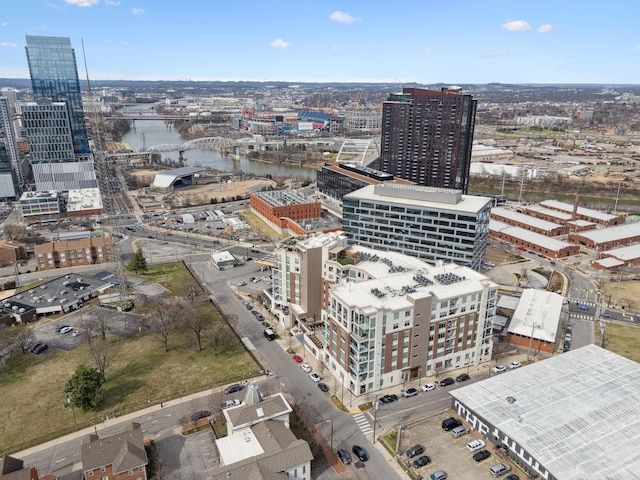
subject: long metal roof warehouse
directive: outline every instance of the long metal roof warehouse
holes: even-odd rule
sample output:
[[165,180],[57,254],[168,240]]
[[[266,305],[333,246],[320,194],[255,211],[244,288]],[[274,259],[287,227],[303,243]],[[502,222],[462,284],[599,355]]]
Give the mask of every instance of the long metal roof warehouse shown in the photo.
[[637,449],[640,444],[640,364],[593,345],[589,345],[452,391],[452,406],[464,420],[491,442],[506,448],[510,460],[527,472],[548,480],[620,479],[639,479],[640,456]]

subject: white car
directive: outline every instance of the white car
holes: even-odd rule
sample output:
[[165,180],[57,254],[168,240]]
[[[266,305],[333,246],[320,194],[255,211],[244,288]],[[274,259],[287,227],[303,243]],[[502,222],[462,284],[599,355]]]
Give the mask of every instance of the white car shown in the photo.
[[310,365],[304,363],[300,365],[304,372],[310,373],[312,369]]
[[470,452],[474,452],[479,450],[485,447],[486,445],[484,441],[480,439],[475,439],[477,440],[470,441],[467,445],[467,447]]
[[428,383],[422,386],[422,390],[426,392],[429,391],[435,390],[436,386],[432,383]]
[[498,365],[494,367],[493,366],[492,371],[494,373],[500,373],[506,371],[506,367],[502,365]]
[[517,361],[514,361],[510,363],[509,368],[512,369],[520,368],[522,366],[521,362]]
[[315,373],[310,373],[310,377],[314,382],[318,382],[322,379]]
[[73,327],[69,326],[65,326],[60,329],[59,333],[64,334],[71,332],[73,329]]
[[72,334],[75,338],[76,337],[83,333],[83,330],[74,330]]

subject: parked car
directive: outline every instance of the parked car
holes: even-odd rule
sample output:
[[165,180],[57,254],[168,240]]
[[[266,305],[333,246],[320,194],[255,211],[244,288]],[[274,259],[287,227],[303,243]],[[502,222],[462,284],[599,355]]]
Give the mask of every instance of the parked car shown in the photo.
[[239,406],[241,403],[242,402],[238,399],[233,399],[229,400],[226,400],[224,406],[224,408],[227,408],[235,406]]
[[320,376],[315,373],[310,373],[310,378],[315,382],[319,382],[321,380]]
[[498,365],[494,367],[493,366],[492,371],[494,373],[500,373],[506,371],[506,367],[502,365]]
[[43,343],[41,342],[36,342],[29,346],[28,351],[32,353]]
[[73,329],[73,327],[65,325],[66,326],[61,327],[59,331],[60,334],[65,334],[71,332]]
[[512,361],[509,366],[510,369],[514,369],[519,368],[522,366],[521,362],[517,361]]
[[321,391],[326,392],[330,391],[329,390],[328,386],[324,383],[318,383],[318,387]]
[[398,396],[394,394],[386,394],[379,398],[379,402],[383,404],[391,403],[398,400]]
[[300,357],[297,355],[293,355],[292,357],[295,362],[298,363],[302,363],[303,361],[302,357]]
[[417,456],[423,454],[425,450],[424,446],[420,445],[421,444],[417,444],[407,449],[406,454],[408,458],[412,458]]
[[468,450],[473,453],[485,447],[487,445],[486,444],[483,440],[479,439],[475,439],[475,440],[470,441],[467,445]]
[[302,370],[306,372],[306,373],[310,373],[312,370],[311,366],[305,363],[302,363],[301,366]]
[[446,431],[450,431],[454,428],[458,427],[462,425],[461,421],[453,417],[450,417],[442,421],[441,428]]
[[34,355],[35,354],[39,354],[42,353],[46,350],[48,349],[48,345],[46,343],[42,343],[44,344],[41,344],[33,350]]
[[406,397],[411,397],[416,395],[419,393],[417,389],[413,388],[409,388],[409,389],[403,391],[403,396]]
[[589,307],[585,305],[579,305],[576,307],[580,310],[587,311],[589,310]]
[[421,456],[417,459],[412,464],[414,468],[418,469],[427,465],[431,463],[431,460],[429,456],[425,455],[424,455],[422,456]]
[[358,445],[353,445],[352,450],[353,453],[357,456],[359,460],[363,462],[367,461],[370,458],[366,449]]
[[514,474],[511,474],[504,478],[506,479],[503,480],[520,480],[520,477],[518,475]]
[[494,477],[498,477],[503,475],[511,471],[511,467],[510,466],[505,464],[500,463],[491,467],[490,468],[490,472]]
[[196,421],[203,418],[209,417],[211,414],[211,412],[206,410],[201,410],[203,411],[198,411],[192,414],[191,417],[191,421],[195,422]]
[[230,385],[224,389],[224,394],[229,394],[241,391],[243,387],[239,384],[232,384]]
[[457,376],[456,379],[457,382],[462,382],[466,381],[470,379],[470,377],[468,374],[464,373]]
[[453,428],[451,431],[453,438],[457,438],[461,437],[470,433],[468,428],[464,426],[460,426]]
[[83,333],[83,330],[75,330],[72,332],[72,336],[76,337]]
[[449,477],[448,476],[446,472],[442,470],[438,470],[430,475],[427,480],[445,480]]
[[432,383],[428,383],[422,386],[422,390],[426,392],[430,391],[435,390],[436,386]]
[[340,459],[343,463],[343,464],[348,465],[352,462],[352,459],[350,455],[347,451],[343,449],[339,449],[338,451],[337,449],[337,454]]
[[446,386],[451,385],[455,383],[455,381],[453,378],[449,377],[448,377],[439,382],[441,386]]
[[242,287],[247,285],[247,283],[243,281],[237,284],[239,285],[237,286]]
[[475,453],[472,457],[474,461],[479,462],[483,461],[491,456],[491,454],[488,450],[484,449],[486,450],[481,450]]

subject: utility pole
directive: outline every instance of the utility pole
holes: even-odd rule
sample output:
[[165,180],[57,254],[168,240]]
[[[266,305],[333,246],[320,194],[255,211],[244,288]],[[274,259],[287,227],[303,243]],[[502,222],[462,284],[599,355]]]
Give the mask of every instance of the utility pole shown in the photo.
[[379,407],[378,397],[377,394],[375,400],[374,405],[374,409],[373,430],[373,439],[372,443],[375,444],[376,440],[376,436],[377,418],[377,414]]
[[334,428],[333,419],[330,419],[326,421],[327,423],[329,422],[331,423],[330,442],[330,450],[333,451],[333,442]]
[[74,430],[77,431],[77,426],[75,412],[74,405],[72,401],[72,393],[68,393],[67,397],[67,401],[72,411],[74,423]]

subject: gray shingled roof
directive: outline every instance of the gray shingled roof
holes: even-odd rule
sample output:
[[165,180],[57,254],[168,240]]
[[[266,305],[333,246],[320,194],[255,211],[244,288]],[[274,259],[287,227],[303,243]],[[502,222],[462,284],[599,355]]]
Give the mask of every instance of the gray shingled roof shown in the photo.
[[244,405],[224,410],[235,429],[242,425],[250,425],[257,422],[290,412],[291,408],[280,394],[276,394],[268,397],[255,405]]
[[83,471],[88,471],[108,465],[112,465],[113,474],[120,473],[147,465],[148,460],[144,446],[143,434],[139,423],[133,422],[124,431],[118,434],[102,438],[90,433],[82,442],[81,452]]

